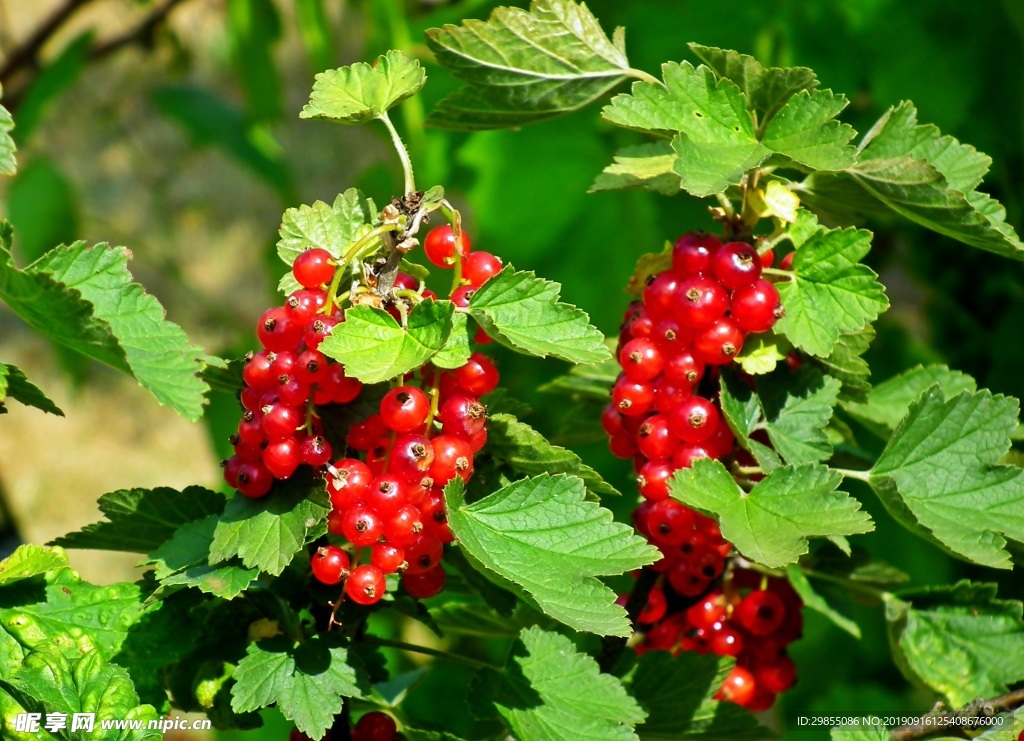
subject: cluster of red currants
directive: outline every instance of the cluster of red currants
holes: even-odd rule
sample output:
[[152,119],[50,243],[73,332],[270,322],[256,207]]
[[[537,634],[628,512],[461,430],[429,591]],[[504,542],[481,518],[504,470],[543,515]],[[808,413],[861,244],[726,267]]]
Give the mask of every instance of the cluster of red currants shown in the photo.
[[[664,557],[651,567],[659,577],[640,616],[640,623],[650,627],[639,649],[711,650],[723,655],[739,656],[744,649],[743,634],[767,635],[730,622],[732,603],[723,603],[721,616],[708,623],[687,620],[689,604],[699,605],[721,591],[712,591],[722,578],[733,546],[722,537],[717,522],[670,498],[668,484],[676,469],[687,468],[698,458],[725,458],[737,452],[734,439],[717,404],[718,368],[736,359],[748,334],[769,331],[784,313],[776,287],[761,275],[775,258],[770,251],[761,255],[747,242],[723,242],[708,233],[694,232],[681,236],[673,246],[671,268],[651,277],[640,300],[628,307],[619,340],[618,359],[623,371],[612,388],[612,401],[605,409],[601,419],[615,456],[634,460],[642,502],[633,515],[636,529],[661,550]],[[720,695],[740,704],[770,705],[781,683],[768,684],[763,692],[754,692],[751,679],[749,696],[729,690],[732,675]],[[777,615],[800,613],[797,605]],[[777,594],[759,590],[750,595],[768,594],[771,602]],[[734,675],[750,671],[739,664]]]
[[[334,282],[336,265],[327,251],[313,248],[297,256],[292,273],[302,288],[289,296],[284,306],[269,309],[256,327],[263,350],[249,356],[243,369],[242,419],[232,441],[236,455],[224,462],[224,479],[246,497],[264,497],[275,481],[290,478],[302,463],[324,473],[332,506],[328,519],[328,532],[346,538],[354,553],[332,544],[318,548],[311,561],[313,576],[326,585],[344,583],[344,594],[356,604],[372,605],[384,597],[387,574],[401,573],[403,588],[416,599],[440,593],[446,578],[440,563],[444,545],[453,539],[447,524],[442,487],[458,475],[467,481],[473,471],[473,457],[486,443],[486,410],[479,398],[495,390],[500,374],[488,358],[476,351],[462,367],[443,371],[430,365],[392,381],[396,385],[380,399],[377,413],[350,426],[345,442],[345,456],[336,460],[319,415],[327,406],[351,404],[364,392],[361,382],[345,375],[344,366],[319,352],[320,343],[345,316],[325,287]],[[450,298],[458,305],[467,305],[473,291],[501,270],[501,260],[486,252],[471,253],[467,234],[457,240],[450,226],[432,229],[423,245],[428,258],[437,266],[451,269],[457,262],[463,270]],[[415,292],[419,299],[436,296],[410,275],[397,273],[395,289]],[[491,340],[480,331],[477,343]],[[386,309],[398,312],[392,302]]]
[[[351,730],[349,737],[352,741],[395,741],[397,734],[397,725],[395,720],[388,714],[378,711],[371,711],[360,717]],[[289,736],[289,741],[316,741],[297,729],[293,729]],[[318,741],[331,741],[331,736],[329,732]]]

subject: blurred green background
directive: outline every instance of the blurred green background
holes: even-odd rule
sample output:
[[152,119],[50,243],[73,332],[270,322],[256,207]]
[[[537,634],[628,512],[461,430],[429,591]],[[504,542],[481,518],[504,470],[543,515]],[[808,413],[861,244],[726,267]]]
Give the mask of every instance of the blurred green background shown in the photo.
[[[614,335],[627,298],[620,291],[638,256],[693,228],[710,226],[705,203],[638,192],[587,195],[586,188],[618,147],[638,140],[599,121],[597,107],[519,131],[458,134],[423,129],[424,114],[455,85],[422,44],[424,28],[488,14],[497,2],[425,0],[0,0],[0,80],[18,125],[19,175],[0,184],[0,208],[16,227],[16,257],[25,263],[55,244],[79,238],[125,244],[134,251],[133,273],[166,305],[169,315],[212,352],[234,357],[254,341],[253,320],[275,297],[273,288],[283,268],[272,252],[281,210],[359,186],[382,203],[400,187],[402,177],[383,130],[298,121],[315,72],[400,48],[424,61],[430,79],[421,98],[405,103],[395,120],[410,147],[421,187],[442,183],[463,213],[476,245],[561,283],[565,299],[586,309],[600,329]],[[1020,226],[1024,204],[1024,3],[1017,1],[784,0],[695,2],[686,0],[594,0],[588,4],[608,29],[623,24],[633,65],[655,73],[661,61],[685,58],[687,41],[739,49],[771,64],[811,66],[823,83],[851,99],[843,118],[862,132],[891,104],[912,98],[924,120],[990,154],[995,162],[986,184]],[[40,542],[96,519],[95,498],[113,488],[218,482],[216,465],[239,412],[231,399],[214,398],[204,432],[155,407],[128,381],[49,348],[0,308],[0,358],[19,364],[69,413],[64,420],[17,408],[0,421],[0,482],[25,538]],[[893,303],[870,353],[876,381],[918,362],[945,362],[1001,393],[1024,396],[1024,268],[906,224],[875,222],[876,240],[869,262],[881,273]],[[770,722],[786,729],[796,714],[926,711],[935,698],[910,688],[891,663],[879,607],[846,606],[865,628],[859,642],[809,613],[805,638],[793,648],[802,680],[770,713]],[[855,489],[879,524],[862,542],[924,584],[994,575],[953,561],[894,526],[869,492]],[[557,436],[559,408],[534,392],[543,380],[564,369],[557,364],[500,355],[506,385],[534,406],[533,425]],[[603,442],[574,441],[583,456],[628,493],[631,468],[607,455]],[[131,559],[80,553],[84,574],[99,581],[131,578]],[[28,58],[20,57],[42,24],[71,7],[66,19]],[[452,688],[424,683],[419,702],[440,704]],[[1003,597],[1023,597],[1024,580],[999,573]],[[283,739],[285,724],[279,718],[246,738]],[[624,517],[631,501],[613,504]]]

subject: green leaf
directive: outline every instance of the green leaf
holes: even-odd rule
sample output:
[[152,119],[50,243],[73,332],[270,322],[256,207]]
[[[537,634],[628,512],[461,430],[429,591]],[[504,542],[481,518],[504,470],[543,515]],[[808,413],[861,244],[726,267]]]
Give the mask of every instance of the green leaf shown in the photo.
[[373,204],[357,188],[351,188],[337,196],[333,205],[318,200],[311,206],[304,205],[286,210],[282,218],[277,245],[277,251],[280,258],[290,266],[298,255],[310,249],[318,248],[326,250],[336,259],[340,259],[347,247],[365,232],[375,217]]
[[538,388],[539,392],[566,395],[576,398],[591,400],[606,404],[608,400],[609,390],[621,370],[616,359],[609,353],[609,359],[598,363],[572,367],[567,374],[558,376]]
[[209,564],[217,564],[238,556],[244,566],[276,575],[280,574],[303,546],[326,532],[325,520],[330,507],[324,485],[301,473],[286,481],[277,483],[269,495],[260,499],[251,499],[238,494],[230,499],[215,529],[213,542],[210,548]]
[[[0,175],[13,175],[18,171],[15,157],[16,147],[13,139],[10,134],[14,127],[14,123],[10,113],[6,108],[0,105]],[[0,97],[2,97],[2,89],[0,89]]]
[[225,503],[223,495],[198,486],[191,486],[181,491],[169,488],[119,490],[100,497],[98,505],[106,520],[85,526],[82,530],[65,535],[54,540],[51,544],[70,548],[122,551],[145,554],[151,552],[174,535],[175,531],[184,524],[223,511]]
[[991,163],[987,156],[949,136],[942,136],[934,125],[917,125],[917,111],[910,102],[904,102],[888,110],[861,141],[859,161],[843,173],[835,175],[814,175],[801,186],[801,197],[813,207],[844,214],[860,212],[880,210],[884,213],[896,213],[924,227],[972,246],[1019,260],[1024,259],[1024,248],[1012,226],[1006,223],[1005,209],[988,195],[976,190]]
[[666,240],[661,251],[656,253],[646,253],[639,258],[633,273],[627,282],[625,293],[642,298],[644,291],[652,277],[672,268],[673,243]]
[[647,715],[615,677],[601,673],[596,661],[588,655],[578,652],[572,642],[564,636],[535,627],[523,630],[510,652],[503,670],[483,669],[475,676],[470,691],[475,707],[488,717],[501,716],[517,738],[556,741],[638,741],[632,727],[642,721]]
[[572,451],[552,444],[541,434],[528,425],[507,414],[494,414],[489,417],[488,428],[487,450],[490,455],[516,472],[529,476],[543,474],[570,474],[582,479],[589,492],[598,498],[607,495],[617,496],[621,493],[606,482],[595,470],[588,466]]
[[232,709],[237,713],[253,711],[275,704],[285,717],[293,722],[298,729],[312,738],[319,738],[334,723],[334,716],[340,713],[345,698],[364,697],[371,691],[369,679],[360,662],[341,644],[337,634],[320,634],[296,646],[291,640],[282,636],[250,644],[246,656],[237,665],[234,675],[235,683],[232,688]]
[[804,90],[791,97],[782,109],[775,115],[764,129],[762,143],[771,150],[802,169],[832,171],[844,170],[853,164],[856,156],[856,149],[848,143],[857,135],[853,127],[833,120],[848,104],[847,99],[828,90]]
[[195,587],[201,591],[223,599],[232,600],[249,588],[259,575],[259,571],[255,569],[248,569],[236,564],[221,565],[197,564],[162,579],[161,584],[166,587],[180,586],[187,587]]
[[733,666],[734,661],[715,656],[684,652],[674,657],[667,652],[653,651],[643,654],[626,682],[628,692],[647,710],[647,719],[636,729],[642,741],[675,741],[679,739],[763,739],[772,737],[771,732],[757,722],[751,713],[731,703],[721,702],[713,698]]
[[869,482],[893,517],[913,532],[932,541],[957,557],[996,568],[1012,568],[1005,538],[1024,543],[1024,469],[997,464],[1010,447],[1009,434],[1018,426],[1018,401],[986,391],[965,391],[948,400],[938,384],[927,390],[913,403],[871,471]]
[[229,562],[223,565],[210,565],[208,561],[219,517],[214,514],[182,526],[164,543],[150,555],[146,563],[155,564],[155,576],[162,586],[178,586],[195,587],[204,592],[226,599],[232,599],[248,588],[259,575],[258,569],[247,569],[237,563]]
[[449,524],[465,553],[499,578],[501,587],[510,583],[518,587],[545,613],[577,630],[607,635],[629,635],[631,631],[624,609],[614,604],[616,595],[595,577],[620,574],[653,562],[658,554],[625,524],[613,522],[612,513],[587,500],[583,481],[575,477],[543,475],[513,483],[472,504],[466,504],[460,479],[445,487]]
[[860,503],[844,492],[836,490],[843,478],[838,474],[821,465],[810,464],[777,468],[749,491],[742,489],[718,460],[695,460],[692,469],[680,469],[670,481],[670,490],[673,497],[692,507],[717,516],[724,536],[747,558],[773,568],[778,568],[794,562],[808,551],[808,538],[852,535],[872,531],[871,517],[860,509]]
[[783,338],[777,336],[770,332],[749,335],[743,345],[740,353],[734,359],[740,366],[744,372],[753,375],[761,375],[770,373],[775,370],[779,362],[785,360],[789,343]]
[[[77,242],[69,246],[60,246],[45,254],[21,274],[32,274],[36,282],[50,280],[76,292],[91,305],[92,315],[106,324],[116,341],[131,372],[143,387],[147,388],[161,404],[168,405],[192,422],[201,416],[208,387],[198,374],[205,368],[205,355],[200,347],[192,345],[181,327],[166,319],[164,308],[133,279],[127,268],[128,250],[100,244],[90,248],[85,242]],[[0,294],[6,294],[14,284],[0,275]],[[48,330],[43,332],[59,343],[63,340]],[[47,311],[41,307],[32,312],[34,318]],[[38,330],[35,324],[19,312],[16,305],[11,307]],[[30,300],[28,296],[20,295],[16,301]],[[74,342],[72,348],[83,352]],[[13,270],[9,260],[6,270]],[[0,265],[0,273],[7,272]],[[51,312],[59,307],[48,307]]]
[[451,318],[451,329],[445,344],[433,357],[431,362],[434,366],[447,369],[458,368],[466,364],[471,356],[469,325],[467,315],[461,312],[455,312]]
[[675,167],[683,188],[694,196],[705,196],[724,191],[730,185],[738,183],[744,173],[761,162],[770,153],[757,139],[753,121],[746,107],[746,100],[740,88],[730,80],[717,78],[707,66],[695,68],[687,62],[679,63],[670,62],[661,66],[666,86],[645,82],[633,83],[631,93],[616,95],[603,110],[602,116],[612,123],[651,134],[672,138],[672,148],[677,156]]
[[760,125],[764,127],[794,95],[803,91],[814,91],[819,84],[813,71],[804,67],[782,68],[764,68],[754,57],[733,51],[690,43],[689,48],[720,77],[731,79],[746,94],[749,108],[757,114]]
[[344,363],[347,375],[369,384],[382,382],[404,374],[424,364],[445,346],[451,332],[454,306],[450,301],[435,301],[428,299],[413,308],[408,316],[407,327],[403,328],[396,319],[384,310],[364,305],[348,308],[345,313],[345,321],[336,326],[319,348],[322,353]]
[[660,141],[620,149],[614,156],[613,164],[606,167],[596,178],[588,191],[596,192],[634,188],[643,188],[670,196],[677,194],[681,188],[681,180],[675,169],[676,156],[669,142]]
[[8,399],[12,399],[25,405],[34,407],[48,413],[64,416],[63,411],[52,401],[46,396],[44,392],[28,380],[25,374],[17,366],[0,363],[0,414],[6,413],[5,403]]
[[843,405],[849,414],[881,437],[887,439],[906,414],[911,404],[933,385],[937,384],[947,398],[951,398],[963,391],[974,392],[978,389],[973,378],[960,372],[951,370],[943,365],[918,366],[877,385],[861,403],[849,402]]
[[474,130],[518,126],[569,113],[597,100],[632,74],[624,49],[624,33],[620,28],[610,40],[586,5],[569,0],[533,0],[529,10],[499,6],[486,22],[473,20],[426,31],[427,44],[439,62],[467,86],[444,99],[427,119],[429,125],[451,129]]
[[813,355],[824,357],[831,354],[840,336],[860,330],[888,308],[888,301],[875,273],[860,262],[870,249],[871,233],[863,230],[828,230],[816,226],[815,218],[806,211],[801,211],[797,222],[791,229],[796,247],[793,263],[794,276],[791,281],[779,283],[777,287],[786,313],[775,325],[774,331],[785,336],[797,347]]
[[304,119],[321,118],[344,124],[358,124],[384,117],[389,109],[418,92],[426,82],[426,75],[418,60],[411,59],[400,51],[392,50],[376,59],[372,64],[361,62],[317,74],[309,102],[298,115]]
[[812,463],[826,460],[831,456],[832,448],[825,429],[832,416],[841,382],[812,368],[801,367],[794,373],[784,370],[769,377],[760,377],[757,382],[757,389],[764,414],[766,431],[774,449],[789,464]]
[[858,639],[861,639],[861,632],[857,623],[838,612],[820,595],[816,592],[798,565],[790,564],[786,569],[786,576],[792,586],[799,596],[805,607],[813,610],[824,616],[838,627]]
[[1024,679],[1024,666],[1019,658],[1024,652],[1024,605],[1018,601],[996,599],[996,585],[962,581],[949,587],[903,593],[886,604],[886,614],[891,644],[897,653],[898,665],[910,676],[945,696],[953,707],[961,706],[979,697],[991,697],[1005,693],[1010,685]]
[[99,721],[103,719],[138,720],[144,729],[151,720],[160,718],[153,706],[140,704],[132,682],[125,669],[106,662],[95,650],[75,658],[66,657],[54,643],[42,643],[26,656],[23,667],[14,672],[9,680],[0,680],[0,689],[6,690],[27,710],[33,712],[66,714],[70,730],[72,715],[76,713],[94,713],[96,719],[94,731],[63,731],[60,737],[69,741],[140,741],[162,738],[161,730],[102,730]]
[[52,570],[68,566],[67,554],[60,548],[30,545],[21,545],[9,556],[0,562],[0,586],[42,574]]
[[825,373],[839,380],[842,384],[839,399],[844,402],[864,402],[871,387],[869,381],[870,369],[866,360],[862,357],[876,336],[874,328],[870,324],[857,331],[840,335],[828,356],[823,358],[811,358],[812,362],[823,369]]
[[830,732],[830,737],[831,741],[890,741],[889,733],[885,728],[872,723],[870,718],[864,718],[864,725],[846,725],[832,728]]
[[545,357],[549,355],[574,363],[593,363],[608,359],[611,354],[600,331],[590,325],[588,315],[578,308],[559,302],[560,284],[537,278],[532,271],[516,271],[510,266],[506,266],[499,275],[488,280],[471,298],[469,310],[472,317],[493,337],[503,344],[522,353]]

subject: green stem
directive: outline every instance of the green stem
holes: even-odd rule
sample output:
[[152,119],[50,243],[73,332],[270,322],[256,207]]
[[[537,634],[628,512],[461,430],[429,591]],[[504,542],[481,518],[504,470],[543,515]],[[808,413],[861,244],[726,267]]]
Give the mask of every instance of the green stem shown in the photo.
[[734,208],[732,203],[724,193],[716,193],[716,197],[726,217],[730,219],[734,218],[735,214]]
[[385,224],[377,227],[356,241],[342,257],[338,262],[332,281],[328,289],[327,300],[321,312],[330,317],[334,310],[341,282],[345,275],[348,264],[364,249],[383,234],[389,231],[394,231],[399,228],[399,224]]
[[465,656],[427,647],[389,639],[382,638],[375,636],[366,636],[363,640],[367,643],[383,647],[393,648],[407,652],[411,652],[448,660],[478,669],[486,668],[493,669],[499,669],[495,665]]
[[383,122],[391,135],[392,141],[401,162],[404,174],[404,189],[405,194],[414,193],[416,189],[412,165],[409,153],[389,117],[386,113],[382,113],[379,119]]
[[850,478],[861,481],[866,483],[870,483],[870,471],[860,471],[848,469],[836,468],[832,468],[832,470],[840,474],[846,478]]
[[453,266],[453,283],[450,291],[450,295],[454,293],[461,285],[462,277],[462,259],[461,254],[458,248],[456,248],[453,254],[454,263]]
[[648,83],[657,85],[663,88],[667,87],[660,79],[643,70],[632,68],[625,71],[627,74],[640,80]]
[[846,589],[859,592],[880,600],[884,601],[892,597],[891,593],[880,589],[845,578],[825,573],[820,572],[801,566],[800,569],[807,577],[836,584]]
[[794,272],[791,270],[786,270],[774,268],[763,268],[761,272],[763,273],[761,274],[783,276],[792,279],[794,276]]

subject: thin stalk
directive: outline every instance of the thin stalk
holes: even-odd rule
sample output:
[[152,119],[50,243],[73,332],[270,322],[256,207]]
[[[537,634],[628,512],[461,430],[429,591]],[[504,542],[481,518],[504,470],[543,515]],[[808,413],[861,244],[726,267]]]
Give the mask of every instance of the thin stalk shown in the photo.
[[833,468],[832,470],[847,478],[851,478],[857,480],[867,483],[870,482],[870,471],[861,471],[849,469],[837,468]]
[[469,657],[440,650],[399,641],[371,636],[366,636],[363,641],[379,646],[393,648],[404,651],[421,654],[460,663],[473,668],[480,669],[484,668],[499,669],[495,665]]
[[657,85],[663,88],[667,86],[660,79],[643,70],[631,68],[625,71],[629,75],[645,82]]
[[401,162],[403,169],[405,194],[414,193],[416,189],[412,165],[409,153],[397,131],[387,114],[383,113],[380,118],[389,131],[394,146]]
[[792,279],[794,276],[794,272],[791,270],[786,270],[775,268],[762,268],[762,274],[767,275],[774,275],[786,277]]
[[360,252],[386,232],[394,231],[399,228],[399,224],[384,224],[373,229],[354,243],[338,262],[332,281],[328,289],[327,299],[321,313],[330,316],[334,310],[341,282],[344,277],[348,265]]

